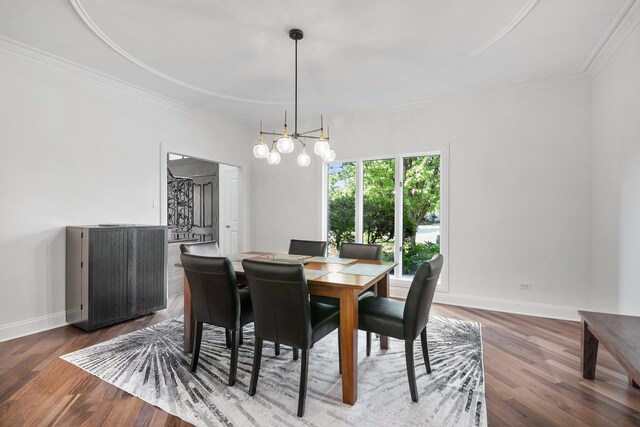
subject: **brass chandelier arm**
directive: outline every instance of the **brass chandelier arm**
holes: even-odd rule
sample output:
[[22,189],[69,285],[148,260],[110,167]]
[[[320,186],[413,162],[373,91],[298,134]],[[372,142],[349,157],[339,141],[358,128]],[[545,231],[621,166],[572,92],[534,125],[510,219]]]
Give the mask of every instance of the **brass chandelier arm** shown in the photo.
[[322,131],[323,131],[323,128],[317,128],[319,129],[309,130],[311,131],[302,132],[296,135],[303,135],[315,132]]
[[[310,131],[300,134],[292,134],[289,136],[293,139],[306,138],[313,139],[317,139],[318,137],[319,136],[304,135],[312,132],[316,132],[320,129],[316,129],[318,130]],[[259,133],[262,135],[267,135],[278,136],[282,135],[280,133],[270,132],[263,132],[265,131]],[[329,138],[325,136],[325,140],[329,140]]]
[[[302,134],[298,134],[296,135],[291,135],[292,138],[305,138],[314,139],[318,139],[318,136],[311,136]],[[328,138],[326,138],[324,139],[328,141]]]

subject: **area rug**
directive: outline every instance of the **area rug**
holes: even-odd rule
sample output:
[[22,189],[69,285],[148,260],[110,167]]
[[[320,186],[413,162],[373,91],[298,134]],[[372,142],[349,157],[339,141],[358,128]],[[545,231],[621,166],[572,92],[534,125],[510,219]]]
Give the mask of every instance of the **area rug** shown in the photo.
[[343,404],[338,362],[337,331],[316,344],[310,353],[308,387],[304,419],[296,417],[300,368],[300,362],[292,360],[292,349],[283,346],[280,356],[275,356],[273,344],[265,343],[257,392],[252,398],[247,392],[250,381],[254,342],[252,325],[245,326],[244,343],[240,349],[236,386],[227,387],[230,351],[225,348],[224,329],[205,325],[199,365],[195,375],[190,372],[190,356],[182,352],[183,318],[172,319],[82,350],[62,356],[62,358],[109,383],[196,426],[410,426],[487,426],[484,385],[481,330],[480,324],[432,316],[428,325],[428,336],[432,373],[427,375],[418,338],[415,342],[415,364],[419,402],[412,403],[408,386],[403,341],[391,339],[389,350],[380,350],[378,341],[374,339],[371,357],[366,357],[364,332],[359,334],[358,377],[358,402],[353,406]]

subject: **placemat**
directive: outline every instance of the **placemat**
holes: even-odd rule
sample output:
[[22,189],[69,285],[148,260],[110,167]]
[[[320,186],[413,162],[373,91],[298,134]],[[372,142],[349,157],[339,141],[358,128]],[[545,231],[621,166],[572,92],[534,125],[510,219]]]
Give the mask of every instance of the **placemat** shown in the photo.
[[356,275],[377,276],[385,272],[389,267],[385,265],[377,265],[356,263],[356,264],[339,271],[340,273]]
[[332,271],[320,270],[305,269],[304,271],[305,277],[308,281],[310,279],[312,280],[328,274]]
[[349,264],[355,261],[355,259],[342,258],[332,257],[323,257],[318,256],[307,259],[310,262],[326,263],[343,264]]
[[303,255],[281,254],[276,254],[266,255],[266,261],[282,262],[297,263],[307,263],[310,256]]
[[260,256],[262,255],[256,254],[245,253],[242,253],[238,254],[233,254],[228,256],[229,260],[233,262],[239,262],[245,259],[255,258]]

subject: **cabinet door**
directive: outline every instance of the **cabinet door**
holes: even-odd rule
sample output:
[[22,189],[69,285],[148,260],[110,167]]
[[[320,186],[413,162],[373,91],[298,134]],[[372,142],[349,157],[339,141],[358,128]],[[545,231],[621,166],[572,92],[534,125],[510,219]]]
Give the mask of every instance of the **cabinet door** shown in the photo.
[[94,328],[128,319],[127,291],[129,286],[128,267],[128,229],[92,229],[89,234],[89,252],[88,256],[89,272],[88,298],[89,308],[89,327]]
[[145,314],[166,308],[166,271],[167,231],[163,228],[137,228],[134,234],[135,266],[133,291],[134,295],[134,306],[135,314]]

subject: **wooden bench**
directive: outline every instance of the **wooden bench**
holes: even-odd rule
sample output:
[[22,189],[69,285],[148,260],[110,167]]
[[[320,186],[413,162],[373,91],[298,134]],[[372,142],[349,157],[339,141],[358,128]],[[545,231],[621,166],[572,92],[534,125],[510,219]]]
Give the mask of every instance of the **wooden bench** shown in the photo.
[[640,381],[640,317],[583,311],[578,311],[582,321],[581,358],[581,367],[583,378],[588,379],[595,379],[598,346],[600,342],[626,370],[629,378],[629,383],[638,389]]

